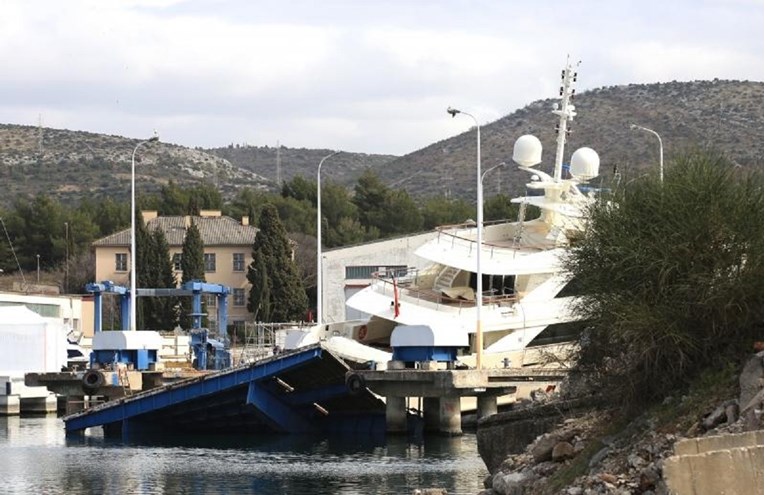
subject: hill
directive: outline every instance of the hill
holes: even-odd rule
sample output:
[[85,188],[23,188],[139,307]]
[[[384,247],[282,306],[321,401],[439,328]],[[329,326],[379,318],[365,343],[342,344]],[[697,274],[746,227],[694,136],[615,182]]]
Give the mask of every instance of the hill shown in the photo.
[[[567,147],[567,158],[577,147],[588,146],[600,153],[602,176],[608,177],[617,165],[625,176],[634,176],[658,164],[658,143],[653,135],[628,129],[630,122],[656,130],[663,138],[665,161],[689,146],[709,146],[726,153],[743,167],[763,167],[763,83],[718,80],[618,86],[597,89],[576,94],[577,115]],[[0,205],[10,205],[15,198],[45,192],[70,205],[85,196],[107,196],[128,200],[131,153],[139,140],[85,132],[0,123],[0,175],[7,186]],[[323,177],[352,187],[364,169],[372,167],[385,183],[403,187],[414,196],[450,195],[471,199],[475,197],[475,131],[469,131],[401,157],[342,152],[322,171]],[[205,180],[217,185],[225,198],[231,198],[240,188],[276,188],[277,148],[235,145],[213,149],[189,148],[161,142],[142,148],[136,170],[137,191],[154,191],[171,180],[182,186]],[[551,171],[554,156],[555,118],[550,112],[555,99],[537,101],[481,128],[483,169],[504,161],[511,162],[513,142],[523,134],[534,133],[544,145],[542,170]],[[283,147],[279,148],[280,176],[285,181],[299,174],[314,181],[318,162],[331,151]],[[521,191],[528,176],[511,166],[486,178],[486,194]]]
[[[0,201],[0,206],[9,206],[19,196],[33,196],[44,192],[64,203],[72,204],[84,197],[111,197],[128,201],[130,194],[131,164],[132,151],[141,140],[86,132],[8,124],[0,124],[0,177],[4,181],[6,189]],[[274,172],[276,148],[233,147],[213,150],[194,149],[161,142],[142,146],[136,158],[136,188],[139,193],[156,191],[171,180],[182,186],[206,181],[217,185],[225,199],[231,199],[240,188],[272,189],[276,187]],[[298,171],[305,174],[315,174],[317,164],[328,150],[283,149],[284,178],[289,179]],[[389,162],[395,157],[345,153],[338,156],[332,167],[327,167],[325,177],[336,177],[338,168],[344,170],[343,174],[358,176],[366,168]]]
[[[658,143],[655,137],[645,132],[630,130],[631,123],[653,129],[662,137],[665,163],[676,153],[695,146],[711,147],[725,153],[736,163],[746,167],[763,167],[763,84],[759,82],[713,81],[638,84],[603,88],[576,94],[574,100],[578,114],[572,124],[564,160],[565,164],[575,149],[585,146],[595,149],[601,157],[601,177],[611,175],[616,165],[625,176],[635,177],[650,167],[657,167],[659,162]],[[401,157],[379,171],[385,182],[411,176],[404,184],[411,195],[455,195],[471,199],[475,198],[475,131],[472,130]],[[504,161],[511,164],[513,144],[522,134],[535,134],[541,141],[544,148],[541,169],[551,173],[554,159],[557,117],[550,113],[557,99],[548,99],[535,102],[481,128],[483,170]],[[498,188],[520,193],[529,176],[513,166],[493,172],[493,177],[486,176],[485,190],[487,195],[494,194]]]

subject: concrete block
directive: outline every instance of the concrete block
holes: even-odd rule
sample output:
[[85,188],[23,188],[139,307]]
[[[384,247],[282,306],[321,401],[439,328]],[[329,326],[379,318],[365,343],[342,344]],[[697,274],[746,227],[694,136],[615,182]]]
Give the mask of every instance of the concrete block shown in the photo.
[[676,456],[699,454],[712,451],[752,446],[763,445],[763,430],[734,434],[703,437],[680,440],[675,444],[674,451]]
[[24,413],[39,414],[44,414],[55,413],[57,410],[57,399],[54,394],[50,394],[44,397],[22,398],[20,400],[21,409]]
[[19,415],[21,411],[20,404],[20,399],[18,395],[0,395],[0,415],[7,416],[15,415]]
[[671,494],[682,495],[763,495],[763,445],[752,447],[744,447],[712,451],[691,455],[674,456],[665,460],[663,467],[664,478]]

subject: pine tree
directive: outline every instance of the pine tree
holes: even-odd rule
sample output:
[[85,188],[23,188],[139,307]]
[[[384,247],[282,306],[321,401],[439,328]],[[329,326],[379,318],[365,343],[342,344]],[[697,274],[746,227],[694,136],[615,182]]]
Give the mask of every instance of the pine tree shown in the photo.
[[[205,281],[204,260],[204,247],[200,232],[193,220],[186,232],[182,249],[181,261],[182,277],[181,284],[194,280],[201,281]],[[185,329],[191,328],[193,319],[190,315],[192,312],[192,300],[188,297],[183,297],[181,303],[180,325]],[[203,321],[203,327],[207,323]]]
[[291,257],[292,252],[286,232],[280,220],[275,206],[268,204],[262,209],[258,224],[259,230],[253,244],[253,261],[248,268],[247,278],[252,285],[247,309],[253,312],[258,311],[260,321],[282,322],[302,319],[308,306],[308,300],[295,264]]

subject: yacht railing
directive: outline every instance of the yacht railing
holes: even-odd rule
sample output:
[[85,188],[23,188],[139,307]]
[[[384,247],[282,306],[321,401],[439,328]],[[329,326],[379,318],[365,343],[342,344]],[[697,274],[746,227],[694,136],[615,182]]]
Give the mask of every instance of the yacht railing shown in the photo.
[[[400,298],[406,297],[408,303],[437,310],[445,308],[451,311],[476,307],[476,301],[459,298],[454,298],[447,296],[440,291],[418,287],[417,283],[419,275],[419,269],[411,267],[406,269],[381,270],[372,274],[373,280],[371,287],[378,293],[394,298],[394,279]],[[509,306],[517,302],[517,296],[513,294],[495,294],[498,289],[491,289],[483,292],[483,306],[497,305],[502,306]]]
[[[521,222],[516,234],[504,241],[499,241],[483,240],[483,255],[488,253],[489,259],[493,259],[495,255],[506,254],[509,250],[513,250],[513,258],[517,251],[526,250],[542,251],[555,246],[551,246],[551,242],[521,242],[525,231]],[[451,249],[458,249],[464,252],[469,256],[473,254],[477,244],[476,239],[465,237],[454,231],[466,230],[471,228],[475,228],[475,224],[469,223],[464,224],[450,225],[439,227],[436,239],[439,244],[443,242],[448,243]],[[485,223],[484,226],[502,223],[506,223],[506,221],[497,221],[489,223]]]

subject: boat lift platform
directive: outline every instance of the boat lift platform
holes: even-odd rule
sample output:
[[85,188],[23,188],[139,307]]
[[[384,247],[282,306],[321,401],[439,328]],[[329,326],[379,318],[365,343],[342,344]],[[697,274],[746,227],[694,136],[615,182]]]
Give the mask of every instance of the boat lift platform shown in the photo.
[[359,433],[376,433],[385,431],[385,403],[369,391],[351,395],[345,384],[345,374],[352,368],[319,343],[245,365],[207,374],[108,402],[63,418],[68,435],[82,433],[87,428],[103,426],[105,435],[125,438],[135,434],[161,432],[247,433],[252,432],[299,433],[326,432]]

